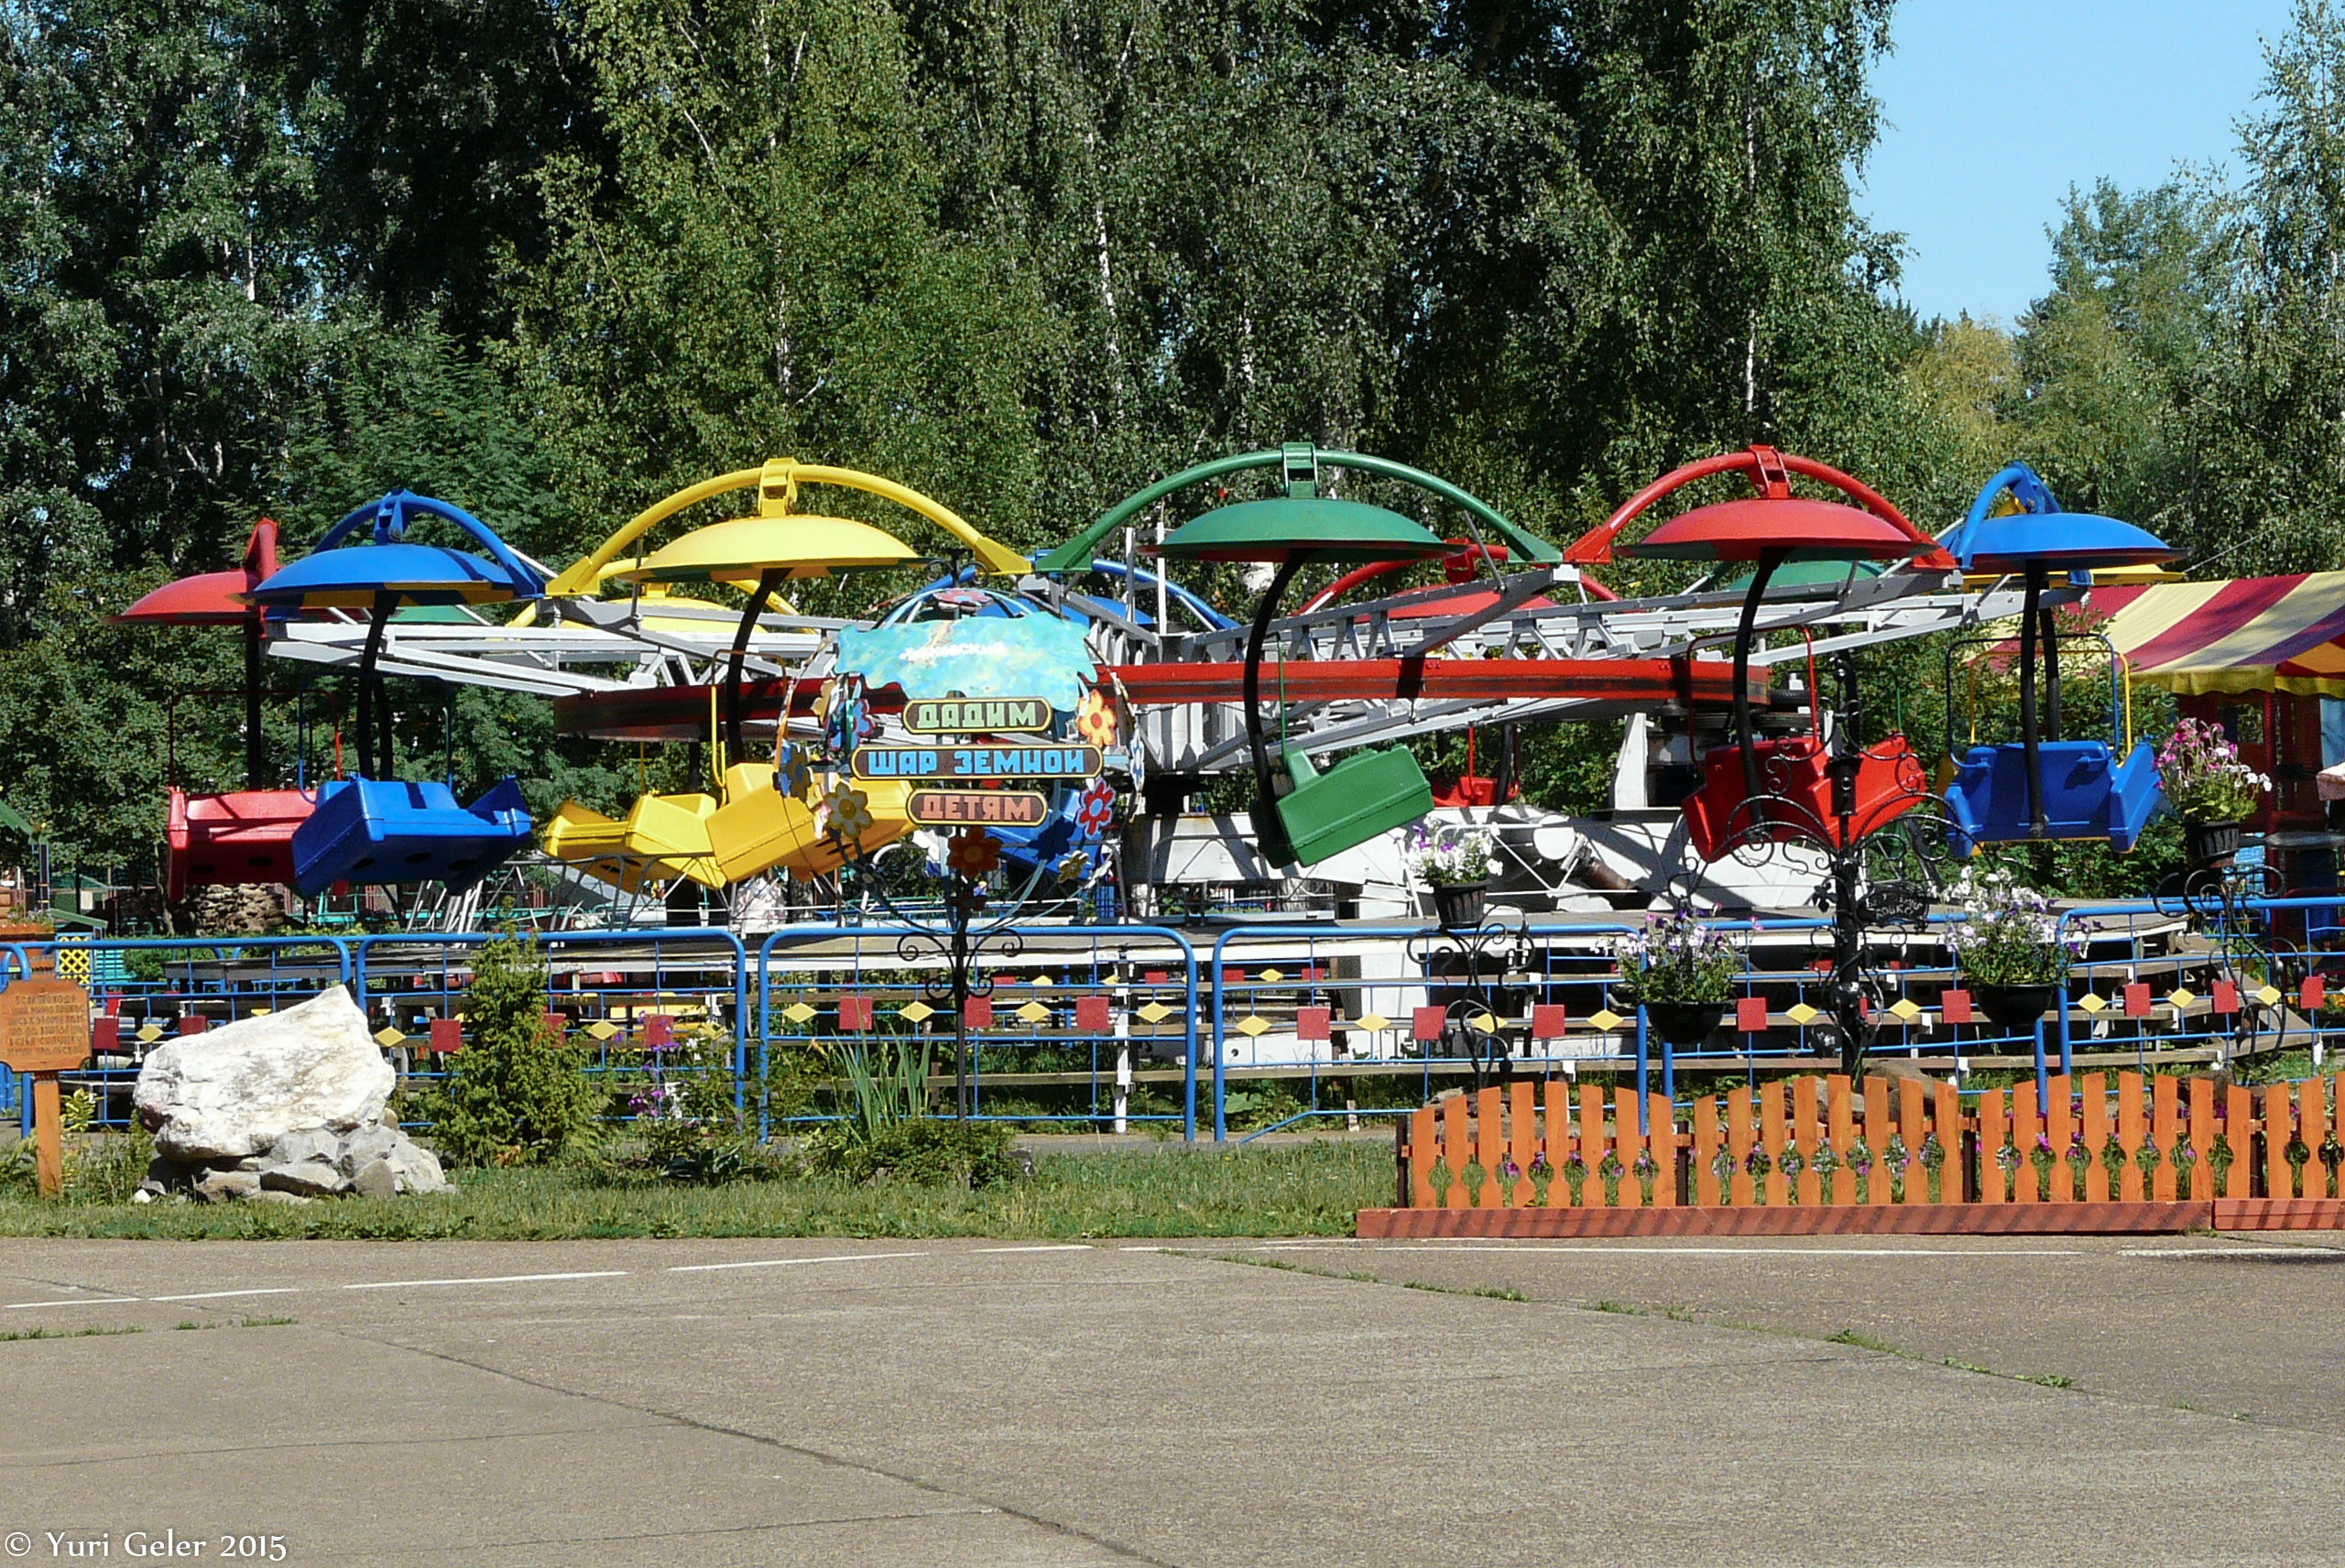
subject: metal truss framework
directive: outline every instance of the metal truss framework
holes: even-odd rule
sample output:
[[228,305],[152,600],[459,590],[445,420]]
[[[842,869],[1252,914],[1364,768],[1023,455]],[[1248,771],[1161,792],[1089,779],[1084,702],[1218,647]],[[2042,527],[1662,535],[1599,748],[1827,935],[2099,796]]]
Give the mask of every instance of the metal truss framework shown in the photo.
[[[1736,590],[1605,602],[1587,596],[1577,566],[1555,563],[1470,585],[1486,602],[1453,615],[1425,615],[1422,592],[1285,616],[1272,625],[1271,648],[1282,662],[1448,659],[1577,661],[1681,659],[1731,637],[1743,595]],[[383,672],[560,697],[709,683],[719,679],[737,612],[671,598],[651,606],[630,600],[551,599],[519,625],[502,626],[479,618],[392,623],[378,664]],[[2018,614],[2023,595],[2016,580],[1966,592],[1958,576],[1905,570],[1771,593],[1759,635],[1799,632],[1797,639],[1753,650],[1751,664],[1763,667],[1925,635],[1972,628]],[[1434,699],[1400,695],[1287,703],[1282,710],[1287,742],[1316,751],[1383,744],[1474,725],[1609,717],[1632,710],[1615,696],[1543,695]],[[1093,654],[1109,670],[1163,664],[1213,665],[1238,659],[1244,629],[1160,636],[1127,602],[1081,592],[1052,578],[1027,577],[1019,591],[1041,604],[1084,616]],[[1240,770],[1246,762],[1243,715],[1235,701],[1175,701],[1142,707],[1135,724],[1151,771],[1193,776]],[[820,672],[834,636],[848,620],[777,614],[761,616],[744,667],[753,677]],[[365,619],[342,613],[271,626],[271,654],[327,668],[356,667],[368,632]]]

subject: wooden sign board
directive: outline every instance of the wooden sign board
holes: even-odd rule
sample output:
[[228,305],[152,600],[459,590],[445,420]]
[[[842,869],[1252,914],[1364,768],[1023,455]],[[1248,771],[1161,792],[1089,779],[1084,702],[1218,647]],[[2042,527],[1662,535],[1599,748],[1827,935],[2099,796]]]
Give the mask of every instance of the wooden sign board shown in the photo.
[[79,985],[60,979],[19,980],[0,992],[0,1062],[21,1073],[47,1073],[78,1069],[90,1055],[91,1016],[88,994]]
[[1105,760],[1098,747],[1076,745],[922,747],[858,746],[853,755],[852,774],[860,780],[974,781],[1093,778],[1102,771]]
[[1040,698],[967,698],[909,701],[902,711],[902,727],[913,734],[1048,733],[1055,724],[1050,702]]
[[911,790],[907,802],[907,818],[916,825],[936,827],[977,824],[1031,827],[1042,824],[1050,809],[1045,796],[1038,791],[1016,790],[934,789]]

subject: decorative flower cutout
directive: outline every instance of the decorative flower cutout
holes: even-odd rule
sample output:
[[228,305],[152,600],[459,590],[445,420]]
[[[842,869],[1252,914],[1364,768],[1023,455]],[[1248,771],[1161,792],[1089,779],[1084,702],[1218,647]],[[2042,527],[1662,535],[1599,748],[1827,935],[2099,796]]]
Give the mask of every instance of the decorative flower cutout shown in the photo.
[[864,697],[864,684],[860,675],[841,675],[831,684],[826,696],[825,737],[834,754],[843,757],[852,751],[856,745],[873,735],[875,724]]
[[1086,743],[1105,748],[1115,745],[1120,730],[1119,716],[1116,702],[1105,691],[1095,688],[1085,692],[1078,708],[1074,723],[1077,736]]
[[843,781],[833,786],[823,798],[822,831],[844,841],[857,841],[874,826],[874,820],[866,793]]
[[775,787],[780,793],[787,797],[802,798],[808,790],[811,781],[811,771],[804,749],[794,744],[784,744],[778,748],[775,762]]
[[1067,855],[1059,864],[1055,871],[1056,879],[1062,886],[1078,886],[1088,874],[1090,867],[1090,856],[1086,851],[1077,850]]
[[999,846],[992,837],[982,831],[972,829],[956,833],[950,842],[947,854],[947,864],[954,872],[972,879],[982,878],[996,870],[999,863]]
[[1104,833],[1113,818],[1114,792],[1103,779],[1095,779],[1085,789],[1077,804],[1075,822],[1086,837],[1096,838]]

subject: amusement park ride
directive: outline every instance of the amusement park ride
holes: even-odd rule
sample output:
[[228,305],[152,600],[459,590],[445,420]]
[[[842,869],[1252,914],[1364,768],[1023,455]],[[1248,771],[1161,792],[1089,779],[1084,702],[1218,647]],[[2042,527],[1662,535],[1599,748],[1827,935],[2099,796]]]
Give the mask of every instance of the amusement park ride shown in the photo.
[[[1690,787],[1643,858],[1608,851],[1580,887],[1551,887],[1558,909],[1690,896],[1713,904],[1820,902],[1852,910],[1866,896],[1870,849],[1891,840],[1967,853],[1979,843],[2093,835],[2129,844],[2158,801],[2145,753],[2061,735],[2054,608],[2078,598],[2092,570],[2164,561],[2174,553],[2130,525],[2065,512],[2023,466],[1997,474],[1958,529],[1934,539],[1873,490],[1822,463],[1761,446],[1679,467],[1630,498],[1600,527],[1561,550],[1446,481],[1386,459],[1296,445],[1218,458],[1142,488],[1053,550],[1028,558],[911,488],[857,471],[778,459],[665,496],[562,572],[526,559],[460,507],[401,491],[351,512],[305,558],[279,566],[273,524],[256,528],[242,569],[168,584],[125,613],[131,622],[240,626],[248,648],[245,788],[170,799],[171,890],[213,883],[471,885],[535,842],[545,875],[604,889],[605,920],[654,920],[671,890],[756,887],[818,908],[839,902],[842,873],[910,843],[933,866],[1069,893],[1120,881],[1125,904],[1158,894],[1165,844],[1210,842],[1219,879],[1292,890],[1305,880],[1405,893],[1399,829],[1497,827],[1521,859],[1563,856],[1584,827],[1488,792],[1440,806],[1406,740],[1478,727],[1632,717],[1620,767],[1622,806],[1641,806],[1647,773],[1673,757]],[[538,830],[509,778],[467,806],[441,780],[395,778],[387,675],[551,696],[565,735],[694,747],[702,779],[682,793],[643,792],[617,816],[567,801]],[[1858,745],[1845,654],[1925,633],[1977,633],[2016,615],[2023,621],[2021,740],[1969,749],[1942,800],[1905,736]],[[281,785],[258,746],[261,650],[346,678],[356,724],[356,774]],[[780,597],[794,582],[890,572],[893,594],[856,618],[805,615]],[[1239,625],[1174,578],[1210,561],[1272,568],[1249,624]],[[1623,598],[1598,579],[1620,554],[1711,565],[1684,592]],[[868,522],[801,508],[802,489],[861,493],[943,538],[932,550]],[[1751,493],[1685,510],[1630,541],[1629,527],[1684,487],[1737,475]],[[1188,801],[1231,776],[1251,783],[1250,811],[1201,819]],[[1417,491],[1419,518],[1342,493],[1347,481]],[[754,510],[696,523],[687,514],[734,491],[754,490]],[[1844,671],[1837,705],[1817,693],[1818,659]],[[1259,473],[1270,494],[1227,501],[1227,486]],[[1219,504],[1183,516],[1183,493],[1211,485]],[[1304,576],[1326,579],[1290,614],[1283,602]],[[461,536],[462,549],[409,539],[420,527]],[[2037,648],[2046,665],[2043,722],[2034,699]]]

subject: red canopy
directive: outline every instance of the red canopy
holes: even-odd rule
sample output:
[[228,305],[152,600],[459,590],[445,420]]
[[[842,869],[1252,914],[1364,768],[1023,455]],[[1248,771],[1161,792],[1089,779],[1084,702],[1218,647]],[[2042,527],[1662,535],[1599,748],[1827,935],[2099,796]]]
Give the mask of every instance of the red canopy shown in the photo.
[[1886,519],[1858,507],[1806,497],[1784,495],[1737,498],[1696,508],[1659,526],[1635,545],[1624,547],[1623,553],[1668,559],[1755,561],[1763,550],[1782,548],[1789,560],[1884,560],[1909,556],[1930,547]]
[[143,596],[112,619],[122,623],[187,626],[228,626],[246,624],[261,613],[241,597],[277,571],[277,526],[271,518],[262,517],[249,535],[241,568],[190,576],[169,583]]

